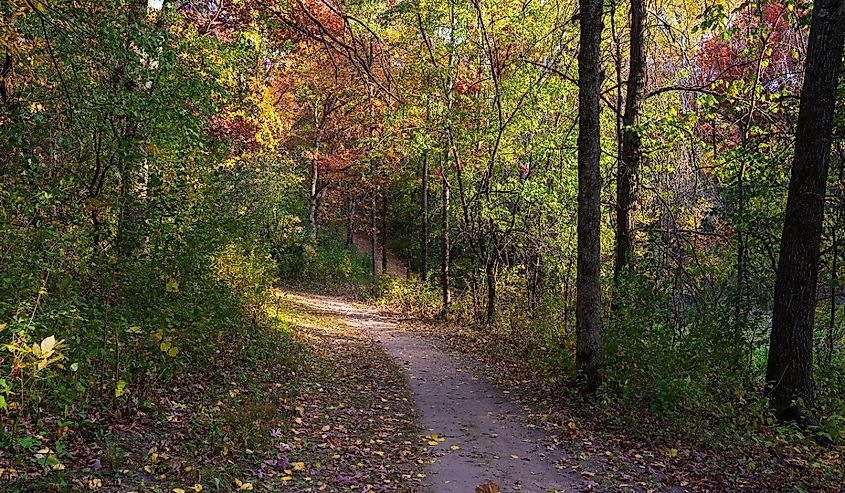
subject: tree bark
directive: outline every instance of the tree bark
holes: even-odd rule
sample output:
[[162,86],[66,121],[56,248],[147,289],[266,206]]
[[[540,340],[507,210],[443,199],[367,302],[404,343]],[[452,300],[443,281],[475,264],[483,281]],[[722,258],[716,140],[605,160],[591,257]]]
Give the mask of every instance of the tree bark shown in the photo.
[[813,335],[821,236],[823,224],[825,188],[830,157],[837,85],[845,41],[845,0],[818,0],[814,6],[805,66],[804,84],[800,101],[795,147],[775,287],[773,318],[766,380],[766,391],[772,407],[780,417],[793,415],[800,398],[808,408],[814,403],[813,372]]
[[600,269],[600,96],[602,76],[600,52],[602,31],[602,16],[603,2],[599,0],[580,0],[580,48],[578,56],[579,80],[578,188],[578,223],[576,299],[576,367],[583,384],[583,390],[588,394],[596,391],[602,381],[601,306]]
[[347,202],[346,232],[346,246],[352,247],[354,243],[354,203],[352,198],[350,197]]
[[[377,201],[376,197],[379,189],[374,185],[373,186],[371,201],[370,228],[370,243],[371,265],[371,269],[372,277],[375,278],[377,274],[376,251],[376,240],[377,230],[376,225]],[[375,173],[373,170],[373,179],[375,179]],[[374,164],[372,166],[374,170]]]
[[498,270],[496,257],[492,257],[492,254],[485,267],[486,274],[487,294],[486,317],[487,323],[492,323],[495,321],[496,313],[496,300],[497,296],[496,292],[497,274]]
[[382,192],[381,223],[381,268],[383,273],[388,272],[387,239],[387,222],[388,202],[387,191],[386,189]]
[[[315,155],[311,160],[311,165],[309,185],[309,200],[308,223],[308,232],[309,238],[312,242],[316,242],[318,225],[317,220],[319,204],[318,190],[319,176],[318,160]],[[315,153],[317,152],[316,148],[320,145],[318,140],[315,144]]]
[[614,279],[618,279],[619,274],[634,262],[634,234],[636,227],[636,206],[638,191],[638,177],[642,159],[641,139],[637,126],[640,122],[641,106],[646,74],[645,37],[645,25],[646,15],[645,0],[631,0],[630,11],[630,47],[629,72],[626,88],[625,110],[622,119],[622,142],[620,158],[618,162],[616,224],[616,246],[614,270]]
[[423,280],[427,281],[428,261],[428,241],[429,231],[428,216],[429,212],[428,193],[429,155],[427,150],[423,153],[422,182],[422,212],[421,255],[420,270]]
[[451,247],[449,233],[449,214],[450,192],[448,180],[446,174],[446,167],[448,160],[448,155],[444,160],[442,172],[442,203],[441,220],[443,229],[441,239],[441,277],[442,299],[442,314],[444,318],[448,318],[451,301],[450,280],[450,249]]

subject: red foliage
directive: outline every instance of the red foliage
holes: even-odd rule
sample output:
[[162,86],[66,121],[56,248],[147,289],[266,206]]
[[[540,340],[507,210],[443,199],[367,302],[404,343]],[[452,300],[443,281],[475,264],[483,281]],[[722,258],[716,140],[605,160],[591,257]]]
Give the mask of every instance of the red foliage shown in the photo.
[[200,34],[212,35],[225,42],[229,41],[233,32],[253,24],[256,20],[257,11],[254,6],[247,2],[221,2],[217,0],[200,0],[183,4],[179,10],[191,24],[195,26]]
[[704,84],[716,80],[718,85],[739,80],[752,82],[756,76],[761,54],[764,61],[760,70],[760,84],[771,93],[786,87],[796,89],[800,86],[801,61],[796,55],[806,43],[806,33],[797,26],[797,17],[790,12],[784,4],[772,3],[763,6],[760,10],[749,8],[739,13],[731,24],[730,35],[725,39],[720,36],[714,36],[704,41],[700,52],[695,61],[697,79]]
[[342,15],[342,6],[334,0],[294,0],[284,15],[287,21],[293,25],[291,29],[277,33],[281,38],[297,42],[312,37],[322,38],[326,36],[326,31],[332,36],[339,37],[345,32],[345,20]]
[[[753,106],[745,103],[753,97],[748,89],[754,83],[765,94],[774,95],[783,91],[790,94],[798,94],[802,83],[803,65],[800,55],[806,45],[807,37],[805,30],[799,26],[799,15],[794,14],[784,3],[770,3],[758,9],[750,7],[736,14],[731,21],[726,36],[714,36],[702,41],[701,49],[694,61],[696,85],[706,86],[729,97],[722,101],[717,114],[722,116],[714,120],[712,115],[697,128],[698,134],[707,142],[723,142],[734,146],[742,140],[743,132],[740,125],[747,125],[764,116],[769,122],[781,121],[788,127],[788,121],[784,121],[783,99],[775,96],[763,101],[757,96]],[[732,85],[739,83],[739,89]]]
[[209,136],[220,141],[229,143],[233,145],[235,151],[240,152],[253,152],[258,150],[260,145],[256,139],[256,128],[254,123],[241,119],[237,119],[233,121],[218,115],[212,117],[206,132]]

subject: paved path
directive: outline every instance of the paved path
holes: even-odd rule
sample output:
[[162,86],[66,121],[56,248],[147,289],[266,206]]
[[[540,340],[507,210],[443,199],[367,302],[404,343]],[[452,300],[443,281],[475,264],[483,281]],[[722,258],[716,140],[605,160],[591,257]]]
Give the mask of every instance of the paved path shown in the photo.
[[426,433],[437,445],[431,447],[432,458],[424,491],[435,493],[473,493],[476,486],[489,481],[497,483],[504,492],[530,492],[581,491],[577,475],[568,467],[566,454],[550,445],[545,431],[524,426],[520,418],[521,410],[499,390],[485,379],[476,366],[442,352],[425,340],[401,330],[395,322],[364,307],[351,304],[339,298],[314,295],[288,295],[298,302],[343,317],[347,324],[373,337],[403,367]]

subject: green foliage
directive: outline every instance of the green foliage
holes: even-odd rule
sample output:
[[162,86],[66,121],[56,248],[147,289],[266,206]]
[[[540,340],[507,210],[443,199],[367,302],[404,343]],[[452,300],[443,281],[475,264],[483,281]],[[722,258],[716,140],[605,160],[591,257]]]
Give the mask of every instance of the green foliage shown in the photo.
[[414,317],[431,320],[437,316],[439,309],[438,303],[440,299],[440,294],[434,286],[419,279],[407,279],[386,275],[379,275],[366,292],[367,296],[384,307],[400,311],[404,317]]
[[[635,276],[621,278],[614,301],[615,305],[614,317],[605,330],[604,335],[607,351],[607,391],[618,395],[624,404],[635,407],[643,406],[658,414],[688,412],[735,400],[737,391],[744,396],[752,373],[747,360],[748,343],[739,327],[733,326],[729,315],[717,309],[718,302],[695,306],[683,299],[672,299],[672,291],[658,282]],[[755,377],[753,384],[759,383]]]
[[301,244],[284,250],[279,254],[280,276],[283,280],[292,281],[299,280],[308,282],[315,281],[323,282],[335,286],[347,284],[362,285],[370,282],[370,260],[342,242],[332,238],[327,239],[314,246],[306,242],[303,237]]
[[[237,70],[247,74],[259,53],[240,41],[226,43],[214,36],[201,35],[185,16],[170,10],[157,15],[137,10],[135,4],[58,2],[48,10],[16,18],[20,47],[28,56],[16,60],[16,89],[0,114],[0,314],[0,418],[4,430],[1,442],[26,450],[41,418],[70,419],[93,408],[96,413],[137,409],[153,391],[188,375],[214,374],[212,362],[225,350],[248,347],[253,331],[268,324],[263,309],[278,269],[271,255],[283,239],[289,222],[277,188],[296,181],[294,176],[282,180],[284,163],[271,167],[260,153],[218,130],[220,110],[258,112],[254,101],[242,97],[249,89],[232,74]],[[59,453],[40,456],[39,468],[58,469]],[[262,208],[245,206],[244,197],[266,196]]]

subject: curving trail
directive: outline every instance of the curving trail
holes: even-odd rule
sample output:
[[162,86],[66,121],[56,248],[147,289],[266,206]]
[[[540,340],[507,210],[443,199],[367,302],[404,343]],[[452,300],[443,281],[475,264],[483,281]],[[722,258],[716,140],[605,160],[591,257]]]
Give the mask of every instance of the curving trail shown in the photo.
[[425,340],[404,331],[391,319],[377,314],[371,309],[333,297],[318,295],[286,294],[288,300],[344,318],[347,324],[378,341],[389,355],[404,368],[407,382],[414,395],[416,406],[420,414],[420,423],[430,441],[431,460],[422,490],[434,493],[473,493],[477,485],[492,481],[508,492],[545,492],[582,491],[579,475],[569,468],[566,453],[556,448],[541,429],[525,427],[520,418],[521,410],[498,389],[487,381],[478,368],[441,351]]

